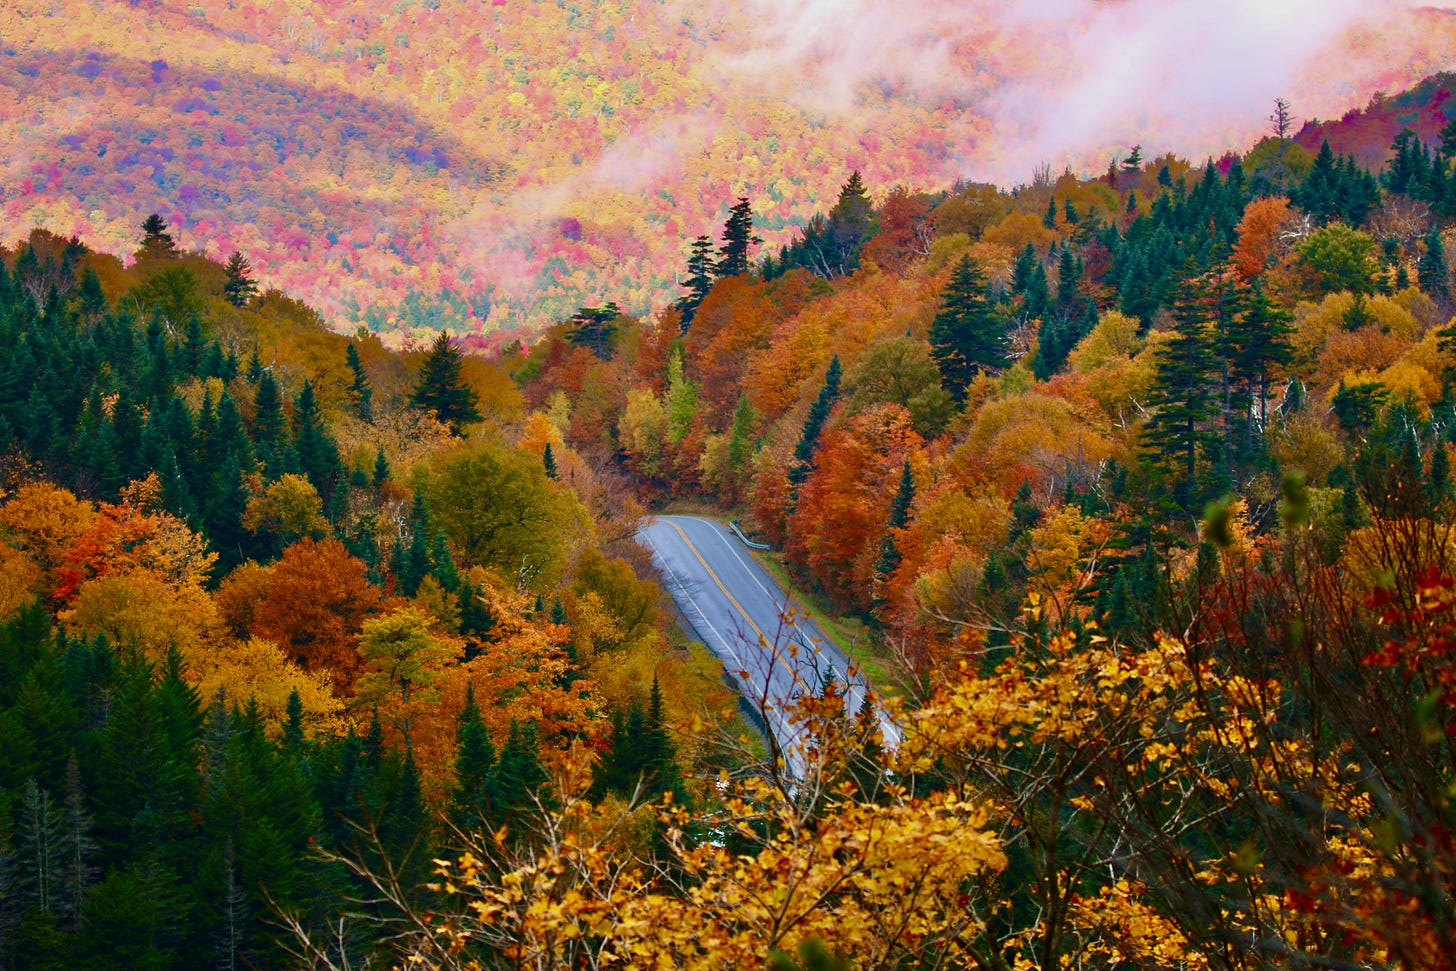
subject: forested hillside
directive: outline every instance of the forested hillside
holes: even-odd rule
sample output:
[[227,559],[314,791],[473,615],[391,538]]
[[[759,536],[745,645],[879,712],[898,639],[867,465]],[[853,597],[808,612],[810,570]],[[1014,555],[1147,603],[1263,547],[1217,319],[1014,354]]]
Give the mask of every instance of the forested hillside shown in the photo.
[[[341,331],[363,324],[392,341],[451,329],[490,349],[607,298],[640,315],[672,299],[677,241],[711,229],[740,194],[750,195],[765,239],[786,243],[857,168],[874,185],[942,189],[967,170],[1021,182],[1041,163],[1096,169],[1138,140],[1218,155],[1259,130],[1264,105],[1215,79],[1249,47],[1266,48],[1256,70],[1273,90],[1298,90],[1300,116],[1331,115],[1382,90],[1398,90],[1447,64],[1456,18],[1448,9],[1379,3],[1305,9],[1305,16],[1248,3],[1209,22],[1193,5],[1081,2],[1051,6],[869,2],[854,5],[709,2],[687,7],[667,2],[416,0],[80,3],[14,0],[0,7],[0,206],[7,245],[39,226],[120,257],[131,252],[137,213],[161,212],[185,246],[220,260],[240,249],[265,281],[310,304]],[[1194,66],[1165,74],[1140,51],[1186,51]],[[1114,48],[1136,68],[1096,79]]]
[[[631,315],[612,292],[492,359],[462,355],[449,336],[397,353],[372,334],[335,335],[306,304],[260,285],[244,252],[216,261],[179,246],[166,217],[133,213],[130,264],[44,230],[0,255],[0,488],[0,967],[466,967],[1445,968],[1455,952],[1452,643],[1456,350],[1450,254],[1456,241],[1456,123],[1427,128],[1395,132],[1379,168],[1287,125],[1243,154],[1195,163],[1133,147],[1093,178],[1047,171],[1013,190],[974,182],[922,193],[849,172],[832,203],[779,245],[764,245],[753,198],[701,215],[713,234],[673,236],[680,299],[661,314]],[[737,516],[878,664],[880,699],[904,737],[887,746],[872,708],[847,718],[837,684],[802,701],[802,775],[765,759],[736,718],[718,666],[674,632],[647,556],[630,540],[643,513],[673,501]],[[1430,106],[1441,83],[1379,104]]]
[[[707,736],[736,716],[717,667],[700,649],[670,648],[656,589],[631,538],[638,509],[609,472],[589,469],[545,414],[529,413],[500,367],[460,355],[447,339],[409,357],[329,333],[313,311],[274,290],[260,294],[244,259],[221,265],[178,251],[163,219],[147,218],[133,268],[43,231],[0,261],[0,340],[8,350],[0,379],[0,476],[0,964],[5,967],[289,967],[278,915],[323,928],[364,892],[346,868],[316,855],[326,849],[396,868],[414,900],[438,853],[461,844],[458,832],[513,828],[544,799],[550,774],[592,752],[593,795],[607,804],[664,790],[693,798],[682,778],[735,761],[670,727],[695,722]],[[351,932],[346,951],[364,955],[384,931]]]

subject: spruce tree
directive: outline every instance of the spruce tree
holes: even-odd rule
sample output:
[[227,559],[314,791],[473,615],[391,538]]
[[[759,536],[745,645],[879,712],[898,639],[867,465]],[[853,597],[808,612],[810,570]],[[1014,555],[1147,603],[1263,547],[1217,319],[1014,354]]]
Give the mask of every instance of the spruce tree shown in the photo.
[[490,796],[495,823],[509,827],[515,836],[521,836],[537,805],[550,805],[552,801],[547,790],[549,779],[540,757],[538,728],[533,724],[523,724],[513,722],[499,756],[492,778]]
[[1449,270],[1439,229],[1433,224],[1424,241],[1425,250],[1418,264],[1417,280],[1422,291],[1443,306],[1450,302],[1450,281]]
[[688,291],[676,303],[681,315],[681,328],[684,333],[688,330],[699,307],[713,287],[715,268],[711,236],[705,234],[697,236],[691,245],[688,261],[688,275],[681,285]]
[[722,234],[723,245],[719,249],[720,258],[715,268],[715,277],[721,279],[747,274],[750,269],[748,256],[750,247],[760,241],[753,233],[753,216],[751,204],[746,197],[739,197],[737,202],[731,209]]
[[239,251],[234,251],[224,268],[226,279],[224,286],[225,298],[236,307],[244,307],[258,293],[258,286],[251,276],[252,268],[249,262]]
[[876,578],[882,581],[890,576],[900,565],[901,555],[895,544],[894,531],[903,528],[908,524],[915,492],[914,477],[907,457],[902,464],[902,472],[895,496],[892,503],[887,523],[887,530],[881,542],[879,554],[875,563]]
[[1178,292],[1172,310],[1173,325],[1172,336],[1157,352],[1154,381],[1149,398],[1152,414],[1143,429],[1143,439],[1158,462],[1174,477],[1173,497],[1176,503],[1186,510],[1197,502],[1200,458],[1209,452],[1214,438],[1207,424],[1216,413],[1214,394],[1214,372],[1216,365],[1209,317],[1212,310],[1206,290],[1199,280],[1191,279]]
[[960,260],[943,295],[940,308],[931,324],[930,339],[933,354],[941,373],[943,387],[959,402],[964,401],[967,387],[977,372],[997,368],[1005,363],[1005,341],[1001,325],[987,296],[985,280],[979,268],[968,254]]
[[419,376],[410,400],[412,406],[432,413],[456,435],[461,435],[464,426],[480,421],[482,417],[477,408],[477,394],[463,383],[461,376],[462,362],[459,351],[452,344],[447,331],[441,331],[421,367]]
[[457,752],[454,765],[455,783],[450,795],[449,808],[449,821],[463,832],[475,832],[490,826],[491,816],[488,796],[496,754],[481,716],[481,711],[475,699],[473,683],[467,685],[466,703],[459,717],[457,728]]
[[363,421],[368,422],[372,420],[372,391],[355,343],[351,342],[347,348],[347,363],[352,375],[351,389],[356,417]]
[[826,372],[824,383],[806,418],[799,442],[796,447],[793,460],[788,471],[788,479],[796,486],[807,480],[821,432],[839,396],[842,369],[837,354],[832,357]]

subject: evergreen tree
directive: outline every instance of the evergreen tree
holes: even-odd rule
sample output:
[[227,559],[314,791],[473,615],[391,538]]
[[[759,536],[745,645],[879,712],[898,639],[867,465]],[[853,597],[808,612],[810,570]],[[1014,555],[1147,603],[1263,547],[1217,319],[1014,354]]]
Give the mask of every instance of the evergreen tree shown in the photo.
[[347,363],[352,374],[351,393],[353,398],[355,415],[361,420],[367,422],[372,421],[372,392],[355,343],[351,341],[347,348]]
[[477,408],[477,394],[463,383],[461,376],[462,361],[459,351],[452,345],[447,332],[442,332],[435,341],[429,354],[423,363],[410,402],[412,406],[432,413],[456,435],[460,435],[464,426],[480,421],[482,417]]
[[488,797],[496,755],[474,694],[473,684],[468,684],[466,702],[459,718],[456,735],[457,751],[454,765],[455,785],[450,794],[449,817],[452,824],[463,832],[476,832],[490,826],[491,815]]
[[542,459],[545,472],[548,477],[554,480],[558,478],[558,471],[551,443],[547,441],[544,446]]
[[236,307],[244,307],[258,294],[258,286],[252,278],[252,268],[249,261],[238,251],[234,251],[224,268],[226,279],[224,286],[225,298]]
[[308,479],[324,502],[327,509],[336,489],[342,468],[337,446],[325,430],[311,381],[307,380],[294,403],[293,416],[294,433],[293,450],[298,470]]
[[796,486],[806,480],[812,467],[814,453],[817,448],[819,437],[833,407],[839,396],[842,371],[837,353],[832,357],[826,372],[824,383],[806,418],[799,443],[796,447],[793,460],[788,471],[788,479]]
[[1143,430],[1143,441],[1152,449],[1158,462],[1174,475],[1173,501],[1184,509],[1192,509],[1197,501],[1200,457],[1208,453],[1214,441],[1207,424],[1215,414],[1213,371],[1216,365],[1210,330],[1210,301],[1204,285],[1191,278],[1179,291],[1172,310],[1173,336],[1158,350],[1153,387],[1149,396],[1152,414]]
[[174,240],[167,231],[169,227],[164,219],[159,214],[153,213],[146,218],[142,224],[143,236],[140,249],[137,254],[138,258],[153,259],[174,259],[178,254]]
[[751,246],[761,242],[753,233],[753,215],[750,201],[745,197],[739,197],[737,202],[731,209],[722,234],[723,245],[719,249],[720,258],[714,270],[716,278],[721,279],[747,274],[750,270],[749,251]]
[[960,260],[943,295],[940,308],[931,324],[930,339],[933,354],[941,373],[943,386],[959,402],[964,400],[967,387],[976,372],[1000,367],[1005,361],[1005,342],[1001,326],[987,297],[985,281],[979,268],[968,254]]
[[257,383],[255,398],[254,436],[265,455],[272,455],[281,444],[285,425],[281,396],[270,367],[261,370]]
[[691,324],[698,309],[712,288],[715,270],[712,241],[709,235],[704,234],[696,237],[691,245],[688,261],[688,276],[681,285],[689,291],[676,302],[681,314],[681,329],[685,333]]
[[887,530],[881,542],[879,554],[875,564],[876,578],[881,581],[890,576],[900,565],[901,555],[895,544],[894,531],[903,528],[908,524],[915,492],[914,477],[907,457],[902,464],[902,472],[895,496],[892,503],[887,524]]
[[1443,306],[1451,302],[1449,269],[1444,252],[1444,246],[1437,226],[1433,224],[1425,239],[1425,250],[1418,264],[1417,280],[1422,291]]
[[621,316],[621,311],[613,301],[602,307],[583,307],[578,309],[571,319],[572,329],[565,334],[567,341],[577,346],[588,347],[600,360],[610,360],[613,353],[613,339],[617,330],[616,320]]
[[547,790],[549,778],[540,758],[538,728],[533,724],[522,725],[513,721],[506,741],[500,752],[489,793],[496,823],[510,828],[514,835],[520,838],[537,805],[549,806],[553,803]]

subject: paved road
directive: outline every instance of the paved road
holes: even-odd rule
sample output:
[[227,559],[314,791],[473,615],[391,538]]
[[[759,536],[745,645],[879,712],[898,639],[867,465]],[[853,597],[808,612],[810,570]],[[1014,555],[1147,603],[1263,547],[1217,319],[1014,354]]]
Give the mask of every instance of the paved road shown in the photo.
[[[637,533],[637,540],[650,550],[671,595],[703,641],[721,659],[750,705],[765,712],[768,726],[788,758],[790,772],[798,775],[798,759],[792,756],[794,733],[783,713],[786,705],[807,691],[819,695],[830,678],[846,689],[846,707],[851,715],[861,708],[865,692],[865,678],[810,620],[788,609],[786,592],[747,553],[740,541],[714,520],[688,516],[659,516],[648,521]],[[899,733],[883,715],[882,726],[893,745]]]

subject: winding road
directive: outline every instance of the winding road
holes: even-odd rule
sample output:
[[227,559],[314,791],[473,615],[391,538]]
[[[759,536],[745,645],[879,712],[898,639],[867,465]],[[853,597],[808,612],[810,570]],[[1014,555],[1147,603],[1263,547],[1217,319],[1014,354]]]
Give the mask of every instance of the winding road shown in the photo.
[[[852,715],[861,708],[867,687],[864,675],[800,610],[793,610],[788,596],[772,577],[747,554],[740,541],[718,522],[700,517],[674,515],[653,517],[640,528],[635,538],[650,551],[677,606],[700,637],[722,661],[751,707],[762,711],[792,774],[799,775],[794,731],[785,714],[785,708],[804,693],[820,694],[831,679],[845,689],[847,711]],[[895,745],[900,735],[895,725],[881,712],[881,725],[887,742]]]

